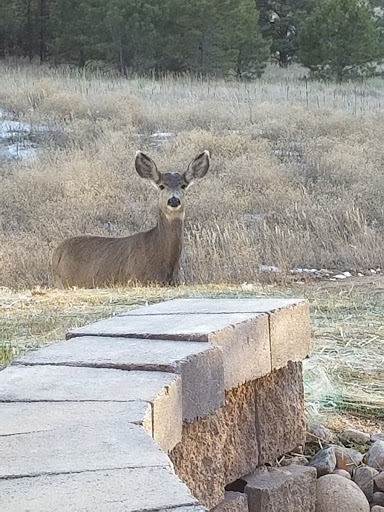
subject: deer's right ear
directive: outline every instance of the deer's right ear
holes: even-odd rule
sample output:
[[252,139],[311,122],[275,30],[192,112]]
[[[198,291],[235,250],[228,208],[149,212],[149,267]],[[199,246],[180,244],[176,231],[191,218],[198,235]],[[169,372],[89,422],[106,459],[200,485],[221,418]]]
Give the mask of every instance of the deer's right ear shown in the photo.
[[159,172],[155,163],[152,159],[140,151],[137,151],[135,157],[135,168],[137,172],[141,178],[149,180],[155,183],[159,183],[161,176],[160,172]]

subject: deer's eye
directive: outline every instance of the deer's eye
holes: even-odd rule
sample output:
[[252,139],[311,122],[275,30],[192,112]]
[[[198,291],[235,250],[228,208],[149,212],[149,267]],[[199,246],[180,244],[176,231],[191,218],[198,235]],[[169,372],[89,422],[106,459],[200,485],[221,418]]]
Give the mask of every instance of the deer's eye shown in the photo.
[[159,185],[159,189],[162,190],[166,189],[165,188],[165,186],[163,185]]

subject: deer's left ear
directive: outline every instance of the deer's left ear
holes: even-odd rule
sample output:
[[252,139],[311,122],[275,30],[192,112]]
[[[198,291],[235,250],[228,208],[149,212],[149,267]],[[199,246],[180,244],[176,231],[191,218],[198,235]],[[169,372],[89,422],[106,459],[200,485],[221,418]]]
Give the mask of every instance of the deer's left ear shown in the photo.
[[188,167],[183,176],[187,184],[190,185],[196,179],[200,179],[204,177],[207,173],[209,169],[210,165],[210,154],[208,150],[204,150],[201,154],[191,161]]

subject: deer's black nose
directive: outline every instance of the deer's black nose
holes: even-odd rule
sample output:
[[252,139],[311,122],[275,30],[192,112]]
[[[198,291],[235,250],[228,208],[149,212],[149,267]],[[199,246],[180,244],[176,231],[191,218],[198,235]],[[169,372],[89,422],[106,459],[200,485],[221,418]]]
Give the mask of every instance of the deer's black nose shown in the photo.
[[180,199],[176,197],[171,197],[168,201],[167,205],[175,208],[181,205],[180,204]]

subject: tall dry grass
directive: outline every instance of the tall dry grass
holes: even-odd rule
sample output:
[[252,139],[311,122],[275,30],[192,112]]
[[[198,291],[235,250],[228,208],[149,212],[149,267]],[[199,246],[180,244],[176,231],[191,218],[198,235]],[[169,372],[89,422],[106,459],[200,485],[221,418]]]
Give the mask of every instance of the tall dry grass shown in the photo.
[[[136,149],[147,151],[156,161],[161,170],[183,170],[191,158],[202,149],[210,149],[214,165],[210,174],[189,191],[183,268],[186,282],[241,282],[258,279],[260,264],[275,265],[287,271],[294,267],[334,268],[340,270],[360,270],[384,265],[384,207],[383,82],[376,80],[365,84],[337,86],[303,82],[299,79],[300,69],[282,77],[270,70],[264,79],[248,84],[183,77],[164,77],[159,80],[136,78],[126,80],[111,76],[89,76],[66,69],[54,70],[3,64],[0,73],[0,105],[10,115],[36,126],[46,123],[51,130],[32,132],[31,138],[42,147],[35,161],[0,161],[0,286],[23,287],[49,283],[48,261],[53,248],[66,237],[87,233],[122,236],[150,228],[156,219],[156,192],[136,175],[132,162]],[[175,133],[163,146],[154,146],[150,134],[163,131]]]

